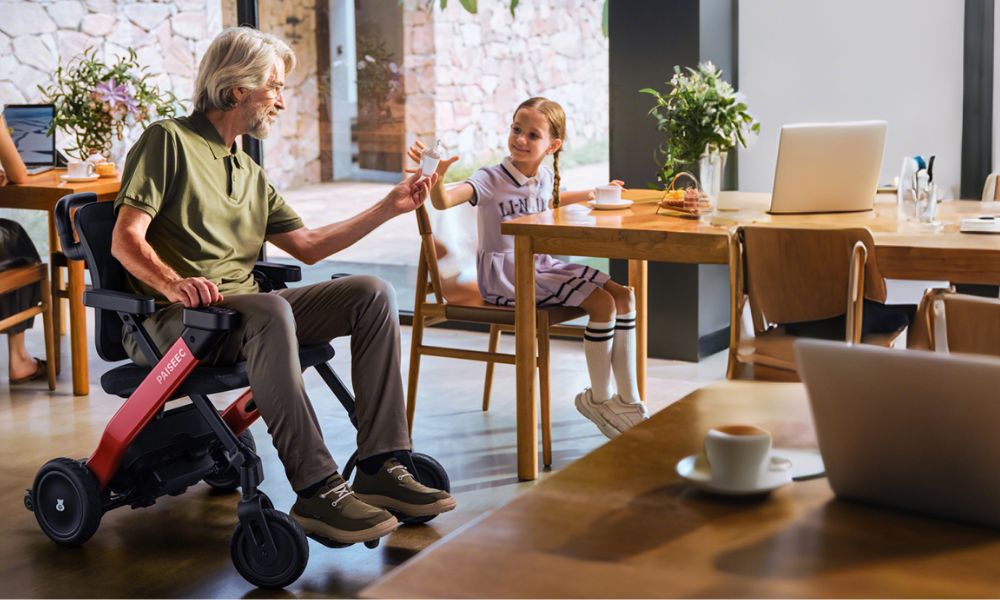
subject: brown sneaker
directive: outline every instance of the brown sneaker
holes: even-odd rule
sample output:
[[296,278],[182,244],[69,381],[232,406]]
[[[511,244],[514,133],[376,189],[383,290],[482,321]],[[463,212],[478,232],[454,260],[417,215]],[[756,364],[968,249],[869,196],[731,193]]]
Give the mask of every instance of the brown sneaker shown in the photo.
[[408,470],[396,458],[389,458],[375,474],[369,475],[358,469],[353,486],[358,498],[371,505],[397,512],[410,517],[432,516],[452,510],[456,507],[456,500],[446,492],[425,486],[418,482]]
[[344,544],[367,542],[389,534],[399,526],[399,521],[388,512],[370,505],[359,499],[338,472],[329,478],[315,495],[308,499],[298,498],[290,513],[306,533]]

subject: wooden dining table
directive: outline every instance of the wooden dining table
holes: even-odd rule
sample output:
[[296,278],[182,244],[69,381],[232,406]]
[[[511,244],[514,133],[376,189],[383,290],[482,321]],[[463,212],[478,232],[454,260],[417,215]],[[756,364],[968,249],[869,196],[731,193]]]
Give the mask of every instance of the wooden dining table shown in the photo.
[[888,279],[939,280],[978,284],[1000,284],[1000,236],[959,233],[960,218],[983,213],[979,201],[945,201],[938,205],[939,228],[899,220],[894,196],[879,195],[871,212],[803,215],[768,215],[770,194],[723,192],[716,213],[693,219],[657,214],[657,203],[663,192],[627,189],[622,196],[634,202],[630,207],[618,210],[597,210],[580,203],[506,221],[501,226],[502,233],[514,236],[516,280],[515,328],[517,411],[517,470],[520,480],[535,480],[538,470],[534,369],[536,353],[534,299],[535,276],[533,266],[535,253],[628,259],[629,285],[635,288],[637,308],[637,371],[640,393],[645,399],[648,306],[647,289],[647,261],[699,264],[729,264],[732,234],[739,225],[751,224],[828,227],[866,227],[872,231],[879,268]]
[[[70,340],[72,383],[73,395],[85,395],[89,393],[89,385],[86,312],[82,300],[85,284],[85,266],[83,261],[70,260],[62,253],[55,225],[55,206],[59,199],[66,195],[79,192],[93,192],[102,200],[113,199],[117,194],[121,183],[119,177],[104,177],[88,182],[69,182],[61,180],[66,170],[56,169],[38,175],[30,176],[28,183],[0,186],[0,208],[44,211],[48,213],[48,236],[49,240],[53,318],[57,360],[60,354],[61,336],[68,329]],[[69,317],[67,324],[63,310],[62,300],[67,300]],[[63,269],[67,270],[67,277],[63,278]]]
[[836,499],[826,477],[796,481],[765,496],[726,498],[703,493],[684,482],[674,469],[680,459],[700,451],[708,428],[742,422],[770,430],[776,447],[812,452],[817,444],[804,386],[799,383],[725,381],[699,389],[608,443],[528,489],[504,505],[442,539],[361,592],[364,598],[816,598],[997,597],[1000,593],[1000,581],[995,570],[1000,551],[1000,532]]

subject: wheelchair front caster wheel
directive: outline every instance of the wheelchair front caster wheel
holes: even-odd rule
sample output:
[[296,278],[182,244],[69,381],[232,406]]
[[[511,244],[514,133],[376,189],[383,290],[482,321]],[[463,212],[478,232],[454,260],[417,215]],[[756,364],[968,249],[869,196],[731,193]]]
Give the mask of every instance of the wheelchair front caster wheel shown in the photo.
[[371,540],[364,542],[365,547],[369,548],[370,549],[374,549],[378,547],[380,542],[379,539],[374,539],[376,540]]
[[[450,493],[450,480],[446,471],[440,463],[430,456],[422,453],[415,452],[410,455],[416,471],[416,479],[423,485]],[[394,513],[401,523],[409,525],[426,523],[435,518],[436,515],[419,517],[410,517],[398,513]]]
[[242,577],[257,587],[271,589],[279,589],[287,586],[296,581],[302,574],[308,562],[308,544],[303,530],[289,515],[273,509],[265,509],[261,514],[273,540],[276,552],[270,553],[258,547],[255,540],[262,540],[264,531],[254,531],[251,535],[250,528],[241,522],[236,526],[231,542],[231,556],[235,567]]
[[68,546],[79,546],[91,538],[98,528],[103,514],[103,505],[97,482],[92,472],[79,461],[66,458],[57,458],[46,463],[36,475],[30,497],[26,499],[26,506],[30,503],[38,523],[44,533],[57,544]]

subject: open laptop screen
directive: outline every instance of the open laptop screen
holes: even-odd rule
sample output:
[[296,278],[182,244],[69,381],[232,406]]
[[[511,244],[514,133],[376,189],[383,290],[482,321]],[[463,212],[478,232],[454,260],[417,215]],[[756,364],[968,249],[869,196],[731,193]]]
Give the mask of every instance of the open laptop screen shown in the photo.
[[49,126],[54,118],[54,106],[50,104],[39,104],[37,105],[7,105],[4,111],[4,117],[19,154],[27,167],[52,166],[56,165],[55,142],[54,136],[48,135]]

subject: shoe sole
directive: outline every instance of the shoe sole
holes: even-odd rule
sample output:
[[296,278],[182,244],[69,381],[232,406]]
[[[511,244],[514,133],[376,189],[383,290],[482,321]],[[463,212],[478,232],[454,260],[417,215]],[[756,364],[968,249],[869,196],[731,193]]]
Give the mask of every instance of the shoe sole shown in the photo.
[[622,433],[606,422],[597,414],[586,403],[581,401],[581,397],[577,397],[575,403],[577,410],[585,417],[596,425],[601,432],[609,439],[613,439]]
[[387,510],[398,512],[408,517],[420,517],[433,516],[453,510],[457,504],[456,500],[452,497],[441,499],[429,504],[412,504],[393,498],[380,495],[364,494],[355,491],[355,496],[360,500],[370,505]]
[[361,543],[376,540],[391,533],[400,526],[400,521],[393,517],[366,529],[353,531],[336,528],[318,519],[300,515],[293,509],[290,513],[292,517],[302,528],[308,534],[314,535],[328,539],[338,543],[348,544]]

